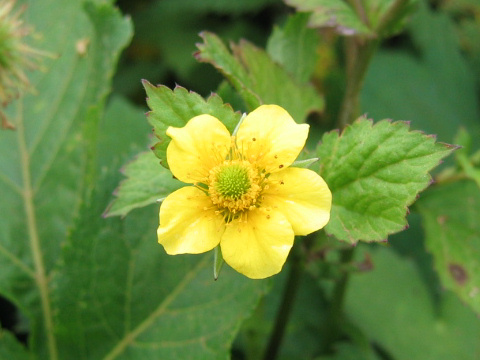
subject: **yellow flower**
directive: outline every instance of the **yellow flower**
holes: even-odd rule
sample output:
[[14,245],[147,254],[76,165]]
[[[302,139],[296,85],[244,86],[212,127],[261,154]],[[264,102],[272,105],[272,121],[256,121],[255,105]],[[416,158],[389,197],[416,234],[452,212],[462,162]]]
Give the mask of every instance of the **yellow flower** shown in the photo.
[[219,245],[226,263],[239,272],[251,278],[264,278],[278,273],[285,262],[294,241],[294,235],[306,235],[325,226],[329,220],[331,205],[331,193],[325,181],[313,170],[290,167],[304,146],[310,127],[306,124],[296,124],[287,111],[277,105],[262,105],[245,117],[236,134],[232,136],[227,129],[217,118],[206,114],[194,117],[182,128],[169,127],[166,134],[172,139],[167,149],[167,160],[173,175],[183,182],[195,185],[181,188],[168,196],[160,208],[160,225],[157,232],[159,243],[163,245],[168,254],[201,253],[208,251]]

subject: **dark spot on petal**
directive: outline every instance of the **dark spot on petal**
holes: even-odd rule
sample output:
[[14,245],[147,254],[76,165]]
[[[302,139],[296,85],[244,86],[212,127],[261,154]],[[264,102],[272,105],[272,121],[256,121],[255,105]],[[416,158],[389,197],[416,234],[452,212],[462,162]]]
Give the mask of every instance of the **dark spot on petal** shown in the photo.
[[256,141],[256,138],[254,137],[253,136],[252,141]]
[[281,182],[280,180],[280,184],[283,185],[284,183],[283,179]]
[[280,163],[279,168],[283,168],[284,166],[285,165],[281,164]]
[[278,157],[278,155],[274,155],[274,158],[277,159]]
[[267,219],[271,219],[269,218],[272,216],[268,215],[266,217]]
[[458,264],[453,264],[453,263],[448,265],[449,270],[451,275],[456,282],[456,283],[460,285],[464,285],[468,279],[468,275],[464,267]]

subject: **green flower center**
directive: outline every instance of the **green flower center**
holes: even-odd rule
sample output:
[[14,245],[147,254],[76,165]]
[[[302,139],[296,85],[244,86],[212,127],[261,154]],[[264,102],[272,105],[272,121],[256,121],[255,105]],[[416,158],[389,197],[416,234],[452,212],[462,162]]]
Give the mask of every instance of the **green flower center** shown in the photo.
[[208,180],[207,178],[208,194],[212,202],[217,208],[217,210],[225,215],[227,222],[239,214],[255,207],[258,199],[263,188],[264,177],[259,174],[258,170],[247,161],[241,160],[224,160],[226,161],[210,170]]
[[217,177],[215,187],[219,194],[225,198],[229,198],[233,200],[238,200],[243,195],[250,189],[251,185],[248,169],[243,166],[239,164],[234,164],[224,167],[217,173]]

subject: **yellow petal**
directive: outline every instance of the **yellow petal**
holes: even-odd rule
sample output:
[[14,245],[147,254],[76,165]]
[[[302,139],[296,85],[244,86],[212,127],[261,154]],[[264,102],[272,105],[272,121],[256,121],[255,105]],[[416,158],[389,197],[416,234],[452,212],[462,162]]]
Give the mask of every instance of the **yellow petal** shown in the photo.
[[172,138],[172,140],[167,148],[167,158],[168,164],[174,176],[183,182],[187,183],[204,182],[210,170],[224,160],[229,151],[231,142],[231,137],[229,132],[225,126],[216,118],[207,114],[203,114],[193,118],[182,128],[168,127],[166,134]]
[[329,222],[332,198],[331,192],[322,177],[312,170],[292,167],[270,175],[268,179],[268,189],[264,190],[261,206],[282,212],[291,224],[296,235],[305,235],[322,228]]
[[308,135],[309,125],[305,124],[297,124],[286,110],[276,105],[262,105],[246,116],[237,133],[237,146],[250,162],[256,163],[259,168],[266,169],[267,173],[274,172],[287,167],[293,163],[304,146]]
[[234,269],[250,278],[257,279],[265,278],[280,272],[286,260],[294,240],[294,234],[292,229],[286,218],[279,212],[270,211],[268,213],[259,209],[248,211],[248,216],[247,221],[243,221],[235,220],[227,225],[220,244],[224,260]]
[[187,186],[170,194],[163,202],[160,209],[160,225],[157,231],[158,242],[163,245],[167,253],[171,255],[186,253],[202,253],[210,250],[219,244],[220,240],[225,228],[225,226],[222,216],[215,214],[212,204],[208,196],[204,192],[193,186]]

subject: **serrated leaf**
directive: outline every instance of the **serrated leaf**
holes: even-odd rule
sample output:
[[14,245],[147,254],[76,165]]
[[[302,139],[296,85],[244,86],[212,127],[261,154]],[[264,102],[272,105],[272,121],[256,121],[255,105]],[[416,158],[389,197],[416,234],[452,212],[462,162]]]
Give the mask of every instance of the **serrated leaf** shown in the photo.
[[[26,21],[39,35],[34,47],[59,56],[43,61],[44,72],[33,73],[31,79],[37,95],[27,95],[13,104],[8,110],[17,125],[17,132],[0,132],[0,198],[0,234],[0,292],[14,302],[29,319],[30,328],[29,339],[30,350],[40,358],[56,358],[56,343],[52,320],[54,311],[50,294],[51,289],[49,280],[59,256],[61,244],[79,206],[83,183],[84,154],[82,132],[83,121],[92,107],[99,110],[109,89],[109,82],[119,53],[131,37],[131,23],[107,2],[89,2],[85,5],[83,1],[59,1],[29,2],[24,15]],[[78,52],[76,44],[89,40],[87,49]]]
[[232,133],[241,116],[239,112],[234,112],[230,105],[223,103],[219,96],[213,94],[206,100],[202,98],[199,94],[193,92],[189,92],[184,88],[178,86],[172,91],[168,87],[161,85],[156,87],[145,80],[143,82],[147,95],[147,104],[151,110],[148,114],[148,120],[154,129],[154,133],[161,140],[154,147],[154,153],[160,159],[163,166],[168,167],[166,156],[166,150],[171,139],[165,134],[169,126],[182,127],[192,118],[198,115],[207,114],[214,116],[222,122],[227,128]]
[[312,112],[321,112],[324,108],[324,99],[310,84],[302,84],[296,81],[281,67],[272,60],[265,51],[244,40],[239,43],[231,45],[233,56],[220,39],[212,33],[204,32],[201,35],[204,41],[202,44],[197,44],[199,51],[196,56],[199,61],[210,63],[222,73],[232,84],[242,97],[250,111],[262,104],[276,104],[285,108],[297,122],[304,122],[308,114]]
[[372,33],[370,29],[363,23],[352,8],[347,2],[340,0],[284,0],[286,4],[296,8],[297,11],[302,12],[312,12],[309,21],[309,25],[313,27],[327,27],[332,28],[340,34],[349,36],[354,35],[371,35]]
[[341,135],[337,132],[331,132],[324,135],[317,152],[321,165],[320,173],[328,184],[333,194],[333,201],[330,221],[326,227],[327,233],[335,235],[339,239],[353,244],[360,240],[365,241],[385,241],[389,235],[403,230],[406,226],[407,207],[414,202],[419,192],[423,190],[429,185],[431,178],[428,172],[453,150],[453,146],[435,142],[435,138],[416,131],[409,131],[408,123],[384,120],[373,125],[373,121],[361,118],[345,129]]
[[63,265],[54,279],[58,305],[56,321],[61,346],[60,357],[71,360],[82,359],[88,360],[137,359],[226,359],[229,355],[231,343],[240,324],[256,305],[266,289],[267,281],[252,281],[228,268],[223,269],[220,279],[214,282],[212,267],[213,254],[197,255],[167,256],[157,242],[156,231],[158,224],[158,206],[144,208],[131,213],[124,219],[115,218],[103,219],[101,214],[109,198],[109,194],[116,179],[99,179],[91,201],[86,200],[62,253]]
[[157,157],[150,151],[138,155],[133,161],[125,166],[124,174],[127,178],[121,182],[115,193],[116,199],[109,206],[105,212],[105,216],[124,216],[133,209],[143,207],[154,203],[162,199],[175,190],[185,185],[179,181],[174,179],[170,171],[160,165]]
[[433,256],[435,266],[444,287],[455,292],[463,301],[471,306],[473,310],[480,314],[480,190],[472,181],[462,181],[446,185],[439,185],[426,192],[417,205],[423,218],[426,237],[426,247]]
[[390,248],[378,247],[373,252],[369,246],[373,270],[351,275],[345,301],[345,310],[347,315],[369,338],[371,342],[378,345],[390,359],[423,360],[427,359],[444,360],[477,360],[480,349],[478,340],[480,337],[480,321],[470,309],[462,304],[454,294],[448,291],[443,292],[437,297],[432,296],[414,260],[408,257],[402,258]]
[[31,360],[32,357],[24,346],[10,333],[1,329],[0,326],[0,359],[11,360]]
[[319,41],[318,33],[313,29],[307,27],[309,15],[304,13],[298,13],[289,17],[283,28],[275,27],[273,32],[268,40],[267,47],[267,52],[273,60],[284,67],[298,82],[303,83],[308,82],[315,68],[317,57],[317,48]]

